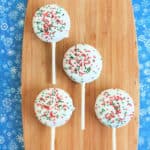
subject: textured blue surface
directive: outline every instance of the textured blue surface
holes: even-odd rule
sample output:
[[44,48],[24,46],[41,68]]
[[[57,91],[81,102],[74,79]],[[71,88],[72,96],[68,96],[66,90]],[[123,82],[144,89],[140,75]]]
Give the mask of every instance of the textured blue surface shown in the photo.
[[[21,107],[20,86],[21,56],[22,38],[23,30],[23,26],[26,4],[26,0],[13,0],[9,1],[5,0],[1,0],[0,5],[0,150],[20,150],[24,149],[23,146],[22,130]],[[133,4],[136,21],[136,26],[138,41],[139,60],[140,66],[140,118],[139,148],[139,150],[150,150],[150,132],[149,128],[150,120],[150,63],[150,0],[133,0]]]
[[149,130],[150,124],[150,0],[133,0],[133,4],[136,23],[136,27],[138,43],[138,52],[140,67],[140,124],[139,143],[139,150],[150,150],[150,128]]
[[21,107],[20,87],[21,55],[22,40],[23,28],[24,18],[25,14],[26,2],[25,0],[20,0],[18,3],[18,0],[0,0],[0,150],[20,150],[24,149],[23,146],[22,130]]

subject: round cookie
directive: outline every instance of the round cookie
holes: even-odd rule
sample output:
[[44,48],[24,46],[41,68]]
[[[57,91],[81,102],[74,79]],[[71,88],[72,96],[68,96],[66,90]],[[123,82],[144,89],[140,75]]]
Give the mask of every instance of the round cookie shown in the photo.
[[33,29],[35,33],[42,41],[51,43],[60,41],[61,40],[67,37],[68,37],[70,28],[70,18],[68,14],[65,9],[55,4],[49,4],[39,8],[35,13],[32,22]]
[[40,93],[37,97],[35,101],[34,106],[36,116],[41,123],[50,127],[56,127],[64,125],[70,118],[74,109],[74,108],[71,97],[64,91],[58,88],[51,88],[41,91]]
[[129,121],[130,121],[134,114],[134,104],[132,99],[129,95],[128,93],[123,90],[117,89],[109,89],[104,91],[97,97],[95,105],[95,111],[96,115],[100,122],[109,127],[116,128],[118,128],[127,125]]
[[64,70],[69,77],[74,81],[80,83],[88,83],[93,81],[98,78],[102,69],[102,60],[101,56],[97,50],[93,47],[87,44],[78,44],[70,48],[69,49],[66,53],[65,53],[63,61],[63,66]]

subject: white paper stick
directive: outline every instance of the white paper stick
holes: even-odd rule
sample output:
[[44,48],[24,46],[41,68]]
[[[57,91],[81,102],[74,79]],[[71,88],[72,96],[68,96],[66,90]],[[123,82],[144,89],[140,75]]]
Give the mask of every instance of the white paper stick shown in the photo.
[[52,127],[51,130],[51,150],[55,150],[55,127]]
[[82,83],[81,86],[81,129],[84,130],[85,128],[85,83]]
[[112,150],[117,150],[116,147],[116,128],[113,128],[112,131]]
[[52,84],[56,84],[56,55],[55,57],[56,53],[56,43],[52,43]]

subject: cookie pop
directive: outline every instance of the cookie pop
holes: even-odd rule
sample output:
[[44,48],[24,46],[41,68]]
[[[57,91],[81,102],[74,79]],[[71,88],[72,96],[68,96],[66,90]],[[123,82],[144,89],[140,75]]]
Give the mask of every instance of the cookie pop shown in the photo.
[[101,123],[108,127],[111,127],[112,129],[112,140],[113,150],[116,150],[116,128],[118,128],[127,125],[131,119],[134,115],[134,104],[132,99],[129,95],[128,93],[123,90],[117,89],[109,89],[104,91],[97,97],[95,105],[95,112],[97,117]]
[[33,17],[32,23],[33,29],[38,38],[45,42],[52,43],[52,83],[55,84],[56,84],[56,71],[55,60],[56,42],[68,37],[69,36],[70,24],[70,19],[68,14],[65,9],[55,4],[49,4],[42,7],[36,11]]
[[78,44],[72,47],[65,53],[63,61],[63,66],[64,70],[69,77],[74,81],[81,84],[81,123],[81,129],[84,130],[85,128],[85,84],[93,81],[97,79],[99,76],[101,72],[102,66],[102,60],[101,56],[97,50],[93,47],[89,45],[85,44]]
[[51,127],[51,150],[54,150],[55,148],[55,128],[64,125],[71,117],[72,113],[74,110],[74,108],[71,97],[64,91],[58,88],[48,88],[50,89],[46,89],[41,92],[40,93],[37,97],[34,104],[35,113],[38,120],[43,124],[49,127]]

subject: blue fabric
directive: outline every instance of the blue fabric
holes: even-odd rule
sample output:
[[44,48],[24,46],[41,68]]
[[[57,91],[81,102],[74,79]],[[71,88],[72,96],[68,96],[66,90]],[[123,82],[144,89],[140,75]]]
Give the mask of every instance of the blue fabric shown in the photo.
[[[20,88],[20,82],[21,60],[22,39],[23,31],[23,27],[25,12],[26,4],[27,0],[19,0],[19,2],[16,0],[6,1],[8,0],[1,0],[0,7],[0,150],[23,150],[24,148],[22,133],[21,103]],[[139,143],[139,147],[138,145],[139,150],[150,150],[150,136],[149,138],[150,132],[149,128],[150,120],[150,92],[149,94],[150,88],[150,0],[133,0],[133,5],[136,23],[136,27],[138,43],[140,70],[140,122]]]
[[0,3],[0,150],[23,150],[24,148],[23,144],[22,131],[21,105],[20,86],[21,57],[22,41],[23,30],[24,18],[25,14],[26,2],[25,0],[20,0],[18,3],[18,0],[1,0]]
[[139,142],[139,150],[150,150],[150,128],[149,130],[150,124],[150,1],[148,0],[133,0],[133,5],[135,18],[137,35],[138,45],[138,53],[140,68],[140,113],[140,123]]

